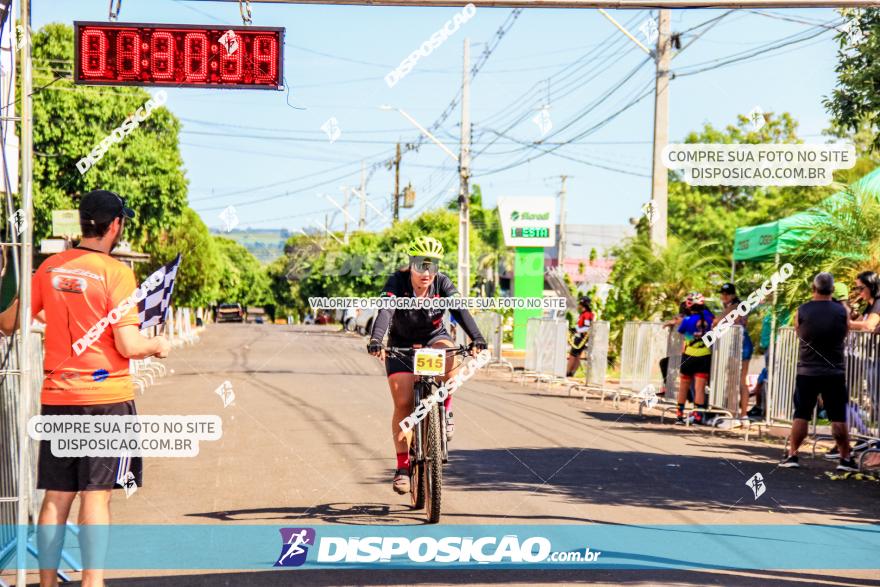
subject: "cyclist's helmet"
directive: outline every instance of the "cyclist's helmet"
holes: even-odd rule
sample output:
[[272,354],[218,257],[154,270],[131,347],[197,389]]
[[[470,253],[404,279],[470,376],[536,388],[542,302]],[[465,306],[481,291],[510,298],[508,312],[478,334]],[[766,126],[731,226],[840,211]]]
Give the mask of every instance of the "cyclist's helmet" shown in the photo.
[[443,245],[436,238],[425,236],[420,236],[411,243],[409,250],[409,257],[424,257],[438,259],[442,259],[444,252]]
[[687,296],[684,302],[686,308],[690,308],[694,306],[699,306],[705,304],[705,300],[703,294],[696,292],[690,292]]

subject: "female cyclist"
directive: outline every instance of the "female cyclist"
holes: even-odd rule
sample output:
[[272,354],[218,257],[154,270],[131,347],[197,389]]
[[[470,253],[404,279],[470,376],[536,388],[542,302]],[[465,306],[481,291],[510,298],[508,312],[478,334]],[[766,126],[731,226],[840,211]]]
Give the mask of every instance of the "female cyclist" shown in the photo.
[[[448,348],[456,346],[443,324],[444,309],[427,309],[407,310],[381,309],[375,319],[367,351],[384,362],[394,406],[391,426],[397,461],[393,482],[393,490],[402,495],[410,491],[408,436],[401,432],[399,424],[413,410],[413,389],[414,381],[412,357],[386,356],[382,343],[387,331],[389,347],[419,347]],[[382,291],[381,296],[434,298],[459,296],[458,292],[449,277],[439,271],[439,262],[443,255],[443,245],[432,237],[420,236],[409,247],[409,266],[391,275]],[[473,342],[474,354],[486,348],[486,343],[468,310],[451,310],[452,314]],[[450,396],[445,401],[448,440],[453,436],[454,427]],[[453,357],[447,357],[445,380],[455,374]]]

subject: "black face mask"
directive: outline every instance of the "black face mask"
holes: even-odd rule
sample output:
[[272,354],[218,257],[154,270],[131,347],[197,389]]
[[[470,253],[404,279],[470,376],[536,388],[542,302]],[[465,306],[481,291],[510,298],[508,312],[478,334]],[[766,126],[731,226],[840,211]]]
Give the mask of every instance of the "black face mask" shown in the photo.
[[410,266],[411,270],[421,274],[428,273],[431,275],[436,275],[439,270],[439,264],[437,259],[421,256],[412,256],[410,259]]

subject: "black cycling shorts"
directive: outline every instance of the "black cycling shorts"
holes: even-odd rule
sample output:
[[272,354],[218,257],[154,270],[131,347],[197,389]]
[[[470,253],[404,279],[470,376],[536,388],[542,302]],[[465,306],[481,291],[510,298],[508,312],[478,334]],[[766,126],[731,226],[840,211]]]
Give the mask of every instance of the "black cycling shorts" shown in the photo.
[[[134,481],[138,487],[142,487],[142,457],[58,457],[52,454],[50,440],[40,440],[37,489],[73,492],[96,490],[107,490],[122,486],[117,484],[117,479],[125,480],[129,471],[134,475]],[[41,415],[127,416],[136,414],[135,404],[133,400],[123,402],[91,405],[42,405]]]
[[573,343],[569,350],[569,354],[574,357],[580,357],[586,349],[587,344],[585,340],[587,336],[587,333],[578,333],[573,337],[572,342]]
[[[409,353],[405,356],[393,355],[386,355],[385,363],[387,377],[397,373],[408,373],[412,374],[414,370],[413,363],[413,354]],[[423,347],[432,347],[438,340],[446,340],[454,342],[451,336],[444,328],[441,332],[434,335],[427,342],[419,341],[415,341],[389,340],[388,346],[408,348],[414,345],[420,345]]]
[[698,377],[708,379],[711,371],[711,355],[699,356],[695,356],[682,354],[682,362],[679,371],[680,375],[684,378]]
[[812,419],[818,396],[822,395],[823,405],[830,422],[846,422],[846,410],[848,402],[848,396],[844,374],[838,375],[797,375],[794,396],[794,418],[808,420]]

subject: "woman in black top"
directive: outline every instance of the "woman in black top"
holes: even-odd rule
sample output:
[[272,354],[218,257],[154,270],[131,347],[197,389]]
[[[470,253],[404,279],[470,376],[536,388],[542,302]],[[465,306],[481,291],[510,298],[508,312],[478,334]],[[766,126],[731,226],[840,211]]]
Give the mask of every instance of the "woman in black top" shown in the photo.
[[[410,491],[410,461],[407,435],[401,432],[399,423],[412,412],[412,399],[415,377],[413,373],[413,357],[386,356],[382,342],[388,333],[388,347],[418,347],[449,348],[456,346],[443,324],[444,309],[380,309],[374,322],[367,351],[385,363],[394,409],[391,426],[397,461],[393,482],[393,490],[402,495]],[[412,298],[446,298],[460,295],[450,278],[439,271],[439,264],[443,254],[443,245],[433,237],[421,236],[414,241],[409,250],[409,266],[391,275],[382,290],[382,297]],[[486,342],[469,311],[462,309],[450,311],[473,342],[473,352],[486,349]],[[452,439],[454,428],[450,396],[445,399],[447,439]],[[439,378],[445,381],[455,375],[454,360],[447,355],[446,376]]]

